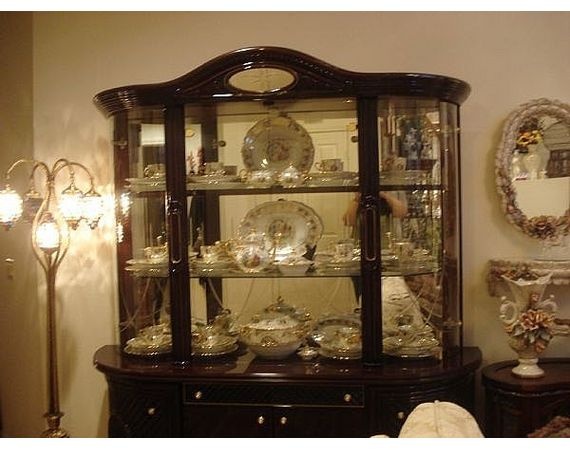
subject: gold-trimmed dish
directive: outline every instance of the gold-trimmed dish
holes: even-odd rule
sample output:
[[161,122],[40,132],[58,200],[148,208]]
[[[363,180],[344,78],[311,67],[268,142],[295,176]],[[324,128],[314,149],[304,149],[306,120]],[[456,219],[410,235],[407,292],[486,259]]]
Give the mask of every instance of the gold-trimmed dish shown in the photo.
[[270,169],[280,173],[291,165],[301,172],[308,172],[313,165],[314,155],[314,147],[311,137],[303,127],[284,113],[259,120],[246,134],[241,152],[243,161],[247,170]]

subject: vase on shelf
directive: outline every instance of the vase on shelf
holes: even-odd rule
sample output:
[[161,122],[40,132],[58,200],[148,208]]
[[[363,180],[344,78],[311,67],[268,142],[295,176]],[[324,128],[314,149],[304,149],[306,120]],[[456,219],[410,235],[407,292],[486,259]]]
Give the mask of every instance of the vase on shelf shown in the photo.
[[538,144],[530,144],[526,146],[527,152],[523,157],[523,164],[528,174],[528,179],[535,180],[539,178],[540,169],[542,165],[541,157],[539,153],[537,148]]
[[512,369],[513,374],[522,378],[539,378],[544,376],[544,371],[538,366],[539,356],[547,347],[554,334],[555,325],[554,321],[557,308],[552,295],[546,299],[542,299],[552,274],[530,279],[512,279],[506,276],[502,276],[508,286],[513,298],[509,300],[506,296],[501,297],[500,317],[509,338],[508,342],[510,346],[518,355],[518,365]]

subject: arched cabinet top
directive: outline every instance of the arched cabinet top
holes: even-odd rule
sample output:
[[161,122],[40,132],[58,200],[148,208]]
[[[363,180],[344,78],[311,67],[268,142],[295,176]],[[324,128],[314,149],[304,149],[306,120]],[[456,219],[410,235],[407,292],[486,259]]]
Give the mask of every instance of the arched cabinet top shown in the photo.
[[[469,95],[470,87],[466,82],[445,76],[419,73],[363,73],[350,71],[331,65],[304,53],[280,47],[252,47],[229,52],[211,60],[179,78],[161,83],[124,86],[103,91],[95,96],[94,101],[107,116],[139,107],[150,106],[164,106],[202,101],[217,101],[246,100],[270,98],[309,98],[339,96],[367,97],[388,96],[430,97],[460,105]],[[238,88],[239,74],[263,75],[259,69],[272,70],[275,77],[265,90],[254,88]]]

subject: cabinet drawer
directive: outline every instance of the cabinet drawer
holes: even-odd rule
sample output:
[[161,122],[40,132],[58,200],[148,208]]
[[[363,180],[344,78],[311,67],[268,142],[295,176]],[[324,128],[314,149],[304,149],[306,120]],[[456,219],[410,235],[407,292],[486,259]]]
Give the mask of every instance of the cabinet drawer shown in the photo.
[[264,384],[255,385],[251,384],[234,384],[186,383],[183,390],[184,403],[188,405],[193,404],[277,405],[305,406],[364,407],[364,388],[360,386],[352,386],[340,385],[328,386]]

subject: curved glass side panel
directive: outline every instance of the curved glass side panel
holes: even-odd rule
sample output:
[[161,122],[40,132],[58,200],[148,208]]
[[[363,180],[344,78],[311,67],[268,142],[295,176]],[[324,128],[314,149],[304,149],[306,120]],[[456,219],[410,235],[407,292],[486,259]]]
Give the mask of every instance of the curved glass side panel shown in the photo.
[[171,352],[172,346],[170,324],[170,302],[168,268],[168,232],[165,219],[165,182],[166,176],[164,122],[163,109],[143,108],[116,117],[116,133],[124,134],[114,143],[119,146],[118,152],[122,153],[124,163],[116,165],[117,207],[117,226],[119,265],[120,329],[122,349],[128,354],[140,356],[155,356]]
[[458,287],[460,276],[460,247],[456,199],[458,195],[457,128],[456,106],[433,99],[401,98],[385,98],[378,102],[378,124],[380,160],[380,184],[382,256],[382,297],[383,353],[399,357],[441,357],[442,352],[458,346],[460,338],[460,293]]

